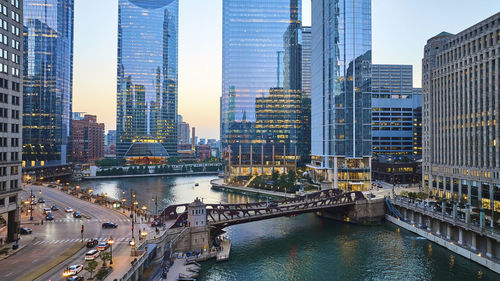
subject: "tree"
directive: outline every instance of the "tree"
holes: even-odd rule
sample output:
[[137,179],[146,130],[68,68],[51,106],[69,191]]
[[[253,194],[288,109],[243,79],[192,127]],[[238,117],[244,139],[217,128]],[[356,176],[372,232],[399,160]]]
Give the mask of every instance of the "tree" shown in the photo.
[[272,176],[271,178],[275,186],[277,184],[279,177],[279,172],[275,170],[274,172],[273,170]]
[[291,170],[289,170],[288,173],[288,180],[290,184],[290,186],[293,186],[295,183],[297,178],[296,175],[295,171]]
[[104,267],[108,266],[106,265],[106,261],[111,260],[111,256],[110,252],[103,252],[105,251],[101,252],[100,257],[100,258],[103,262],[103,267]]
[[96,269],[98,265],[98,262],[94,260],[89,260],[91,261],[87,261],[87,267],[86,265],[85,270],[89,272],[91,276],[90,277],[91,280],[93,278],[93,274]]

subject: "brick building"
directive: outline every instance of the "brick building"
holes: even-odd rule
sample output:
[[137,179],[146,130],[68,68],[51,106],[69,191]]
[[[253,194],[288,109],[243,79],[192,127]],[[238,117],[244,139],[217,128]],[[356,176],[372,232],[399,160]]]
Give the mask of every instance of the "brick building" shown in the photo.
[[84,115],[83,118],[75,119],[72,120],[72,156],[73,162],[80,163],[85,163],[92,162],[101,158],[104,157],[104,137],[105,127],[103,123],[97,123],[97,117],[94,115]]

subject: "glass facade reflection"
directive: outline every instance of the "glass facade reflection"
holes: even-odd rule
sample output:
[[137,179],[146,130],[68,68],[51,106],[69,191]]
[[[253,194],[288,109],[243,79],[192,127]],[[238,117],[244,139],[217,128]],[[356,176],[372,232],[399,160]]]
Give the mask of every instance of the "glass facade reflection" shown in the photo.
[[282,172],[286,170],[285,166],[296,164],[307,150],[304,144],[300,142],[303,127],[301,115],[301,44],[302,40],[301,17],[301,0],[223,0],[223,53],[221,113],[221,138],[225,159],[231,159],[227,166],[239,166],[237,171],[231,171],[244,175],[259,173],[268,173],[276,168]]
[[316,172],[315,176],[317,181],[324,181],[332,183],[335,188],[361,190],[370,188],[371,143],[371,0],[319,0],[312,3],[312,95],[311,99],[312,107],[311,111],[312,166]]
[[23,69],[24,79],[23,122],[23,159],[25,167],[49,165],[58,165],[66,163],[70,144],[72,107],[73,25],[74,5],[73,0],[24,0],[24,54]]
[[132,143],[148,139],[153,139],[162,144],[170,156],[176,155],[177,137],[177,129],[176,120],[177,116],[178,60],[178,0],[119,0],[118,47],[118,57],[117,74],[118,78],[117,93],[117,157],[123,157]]

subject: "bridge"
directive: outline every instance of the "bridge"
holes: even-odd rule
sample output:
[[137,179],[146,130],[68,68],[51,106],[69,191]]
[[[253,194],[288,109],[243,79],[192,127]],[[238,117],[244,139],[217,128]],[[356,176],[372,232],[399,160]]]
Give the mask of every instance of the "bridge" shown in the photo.
[[[343,192],[338,189],[328,189],[298,197],[285,199],[277,201],[234,204],[204,204],[206,217],[206,224],[211,230],[211,234],[217,234],[224,228],[233,225],[286,216],[292,216],[305,213],[315,212],[345,206],[355,205],[356,201],[365,200],[363,193],[358,191],[348,192]],[[194,226],[189,223],[189,207],[192,203],[183,204],[171,205],[164,209],[160,216],[160,221],[165,221],[176,220],[171,228]]]

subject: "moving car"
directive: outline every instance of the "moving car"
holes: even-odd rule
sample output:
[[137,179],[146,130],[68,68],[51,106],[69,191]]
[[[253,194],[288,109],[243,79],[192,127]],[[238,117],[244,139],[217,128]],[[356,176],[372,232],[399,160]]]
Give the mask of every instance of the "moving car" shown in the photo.
[[76,218],[81,218],[82,216],[80,212],[76,211],[73,213],[73,217]]
[[20,234],[26,235],[27,234],[32,234],[32,229],[26,227],[22,227],[20,230]]
[[91,250],[86,253],[84,258],[86,261],[90,260],[94,260],[98,258],[100,254],[100,251],[98,250],[92,249],[94,250]]
[[92,248],[94,247],[99,243],[97,239],[92,239],[86,242],[88,243],[86,244],[87,248]]
[[240,213],[240,211],[236,210],[231,210],[227,212],[227,214],[232,216],[235,215],[239,215]]
[[82,271],[83,269],[83,265],[79,264],[80,265],[71,265],[68,270],[70,275],[75,275]]
[[117,228],[118,225],[112,222],[106,222],[102,224],[102,228]]
[[84,281],[84,278],[80,276],[72,276],[68,278],[67,277],[67,281]]
[[54,220],[54,216],[50,213],[46,215],[46,220],[49,221],[50,220]]
[[270,207],[277,207],[278,205],[278,203],[273,201],[271,201],[267,203],[267,207],[269,208]]
[[38,201],[38,203],[45,203],[45,200],[44,199],[40,197]]
[[54,206],[51,206],[51,210],[54,211],[58,211],[59,209],[56,205],[52,205]]
[[154,219],[151,223],[151,226],[154,227],[161,226],[160,222],[155,220]]
[[97,248],[98,251],[103,251],[109,248],[109,244],[107,243],[99,243],[98,247]]
[[65,210],[65,212],[69,213],[73,212],[73,209],[71,207],[67,207]]
[[44,208],[44,209],[43,213],[46,214],[50,214],[52,210],[50,209],[52,208]]

